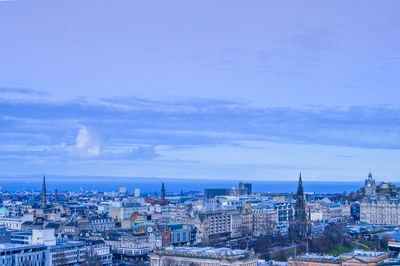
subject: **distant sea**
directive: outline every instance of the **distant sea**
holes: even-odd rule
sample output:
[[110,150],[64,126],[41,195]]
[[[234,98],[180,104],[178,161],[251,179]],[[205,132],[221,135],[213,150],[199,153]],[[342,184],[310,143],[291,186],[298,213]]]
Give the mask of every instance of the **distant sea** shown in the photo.
[[[179,178],[140,178],[134,177],[130,178],[124,177],[76,177],[46,176],[46,184],[48,192],[56,189],[59,191],[79,191],[81,188],[85,191],[118,191],[119,187],[126,187],[128,191],[132,191],[136,188],[140,189],[142,194],[149,193],[160,192],[162,182],[164,181],[167,193],[176,193],[194,191],[199,191],[203,192],[205,188],[227,188],[238,187],[240,180],[177,179]],[[324,182],[303,180],[303,183],[305,192],[322,193],[339,193],[356,191],[364,185],[364,181],[356,182]],[[16,192],[17,191],[41,191],[41,177],[0,177],[0,185],[4,191]],[[288,192],[295,192],[297,189],[297,180],[289,181],[255,181],[243,180],[243,182],[252,183],[253,192],[277,192],[281,193]]]

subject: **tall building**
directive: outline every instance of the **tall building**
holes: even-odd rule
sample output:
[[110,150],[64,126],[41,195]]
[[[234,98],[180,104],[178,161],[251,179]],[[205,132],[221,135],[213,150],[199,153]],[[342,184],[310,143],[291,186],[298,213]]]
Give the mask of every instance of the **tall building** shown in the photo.
[[139,188],[135,188],[134,193],[135,197],[140,197],[140,189]]
[[46,192],[46,190],[45,175],[43,175],[42,189],[41,198],[41,203],[40,205],[41,209],[46,209],[47,205]]
[[307,222],[306,205],[303,188],[302,181],[301,173],[300,172],[297,194],[296,202],[295,207],[295,213],[292,221],[291,221],[289,229],[290,229],[290,237],[294,240],[302,240],[306,239],[307,235]]
[[252,192],[252,184],[250,183],[244,183],[240,182],[239,185],[239,195],[250,195]]
[[162,183],[161,196],[161,200],[165,200],[165,189],[164,182]]
[[205,199],[208,200],[212,199],[217,196],[225,196],[230,194],[230,189],[220,188],[213,188],[211,189],[205,189],[204,192]]
[[376,186],[375,179],[373,179],[373,177],[371,173],[369,173],[368,176],[369,177],[365,180],[364,195],[368,197],[375,197],[376,195]]

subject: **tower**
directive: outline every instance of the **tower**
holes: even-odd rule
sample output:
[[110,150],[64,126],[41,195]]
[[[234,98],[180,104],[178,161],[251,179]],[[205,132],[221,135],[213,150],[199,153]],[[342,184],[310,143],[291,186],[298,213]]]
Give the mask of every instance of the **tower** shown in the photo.
[[161,199],[164,200],[165,200],[165,190],[164,181],[162,184],[161,195]]
[[41,209],[46,209],[47,205],[46,192],[46,190],[45,175],[43,175],[42,188],[41,199],[41,203],[40,205]]
[[368,197],[375,197],[376,195],[376,184],[375,180],[370,172],[368,175],[368,178],[365,180],[364,195]]
[[302,240],[306,239],[307,235],[307,227],[308,221],[306,211],[306,205],[303,188],[302,181],[301,173],[300,172],[299,178],[297,194],[296,202],[295,207],[295,213],[290,225],[289,230],[291,230],[291,234],[290,234],[294,239],[292,240]]

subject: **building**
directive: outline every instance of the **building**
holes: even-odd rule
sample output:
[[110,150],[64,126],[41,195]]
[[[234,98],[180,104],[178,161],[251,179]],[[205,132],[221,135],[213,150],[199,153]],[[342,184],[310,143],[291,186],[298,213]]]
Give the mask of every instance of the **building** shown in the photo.
[[195,227],[198,229],[198,237],[201,242],[206,242],[214,240],[221,238],[233,236],[235,237],[237,233],[235,230],[240,230],[242,226],[238,216],[240,216],[240,211],[235,209],[216,209],[214,210],[204,210],[197,213],[194,222]]
[[161,196],[161,200],[165,200],[165,188],[164,183],[162,183]]
[[6,231],[8,230],[4,227],[0,227],[0,243],[10,243],[11,241],[11,231]]
[[208,200],[212,199],[217,196],[226,196],[230,195],[230,189],[219,188],[215,188],[213,189],[205,189],[204,192],[205,199]]
[[333,202],[327,198],[322,199],[312,204],[309,204],[307,207],[311,209],[311,221],[326,221],[333,222],[343,220],[350,218],[351,214],[351,205],[347,203],[337,202]]
[[103,216],[90,216],[88,219],[89,222],[91,226],[92,230],[97,231],[102,231],[109,230],[115,228],[115,221],[111,217]]
[[[283,209],[279,209],[275,210],[273,204],[259,204],[252,208],[253,218],[253,229],[252,231],[253,235],[258,236],[262,235],[271,234],[277,230],[278,219],[277,215],[279,211],[282,216],[284,211],[287,215],[287,208]],[[286,207],[288,205],[282,205]]]
[[43,174],[42,190],[41,197],[40,208],[42,209],[46,209],[47,207],[46,189],[45,177]]
[[139,188],[136,188],[134,191],[134,196],[136,197],[140,197],[140,195],[141,193]]
[[340,256],[321,255],[313,254],[309,254],[300,256],[294,257],[292,257],[288,259],[288,266],[337,266],[342,265],[341,261]]
[[233,250],[226,248],[216,248],[206,247],[202,248],[194,247],[170,247],[157,249],[152,253],[150,255],[150,265],[153,266],[176,265],[193,265],[204,266],[208,265],[219,266],[226,266],[230,265],[241,266],[257,266],[257,260],[254,254],[248,251],[242,250]]
[[354,250],[353,252],[340,254],[340,256],[320,255],[314,254],[310,254],[289,258],[288,263],[289,266],[339,266],[337,265],[346,266],[368,266],[381,265],[381,263],[389,258],[389,253],[387,252],[368,251],[360,250]]
[[289,226],[289,222],[293,220],[294,207],[294,203],[290,201],[282,201],[278,202],[271,202],[276,213],[276,218],[277,218],[276,222],[277,230],[281,232],[287,232],[287,230]]
[[3,226],[7,228],[8,229],[17,230],[21,230],[22,228],[23,223],[28,222],[33,222],[33,215],[31,214],[25,214],[22,216],[8,216],[0,217],[0,226]]
[[42,244],[48,246],[52,245],[56,245],[56,238],[54,233],[54,229],[42,229],[36,230],[35,228],[35,230],[23,232],[13,232],[11,235],[11,243],[16,244]]
[[115,259],[116,257],[117,262],[123,263],[125,261],[141,261],[145,259],[149,253],[149,252],[153,250],[150,239],[152,237],[146,233],[141,233],[139,234],[125,234],[120,237],[119,247],[113,250],[113,255]]
[[387,195],[382,195],[382,196],[371,198],[366,197],[361,201],[360,206],[360,221],[371,224],[388,225],[400,225],[400,198],[393,198]]
[[112,265],[112,254],[109,246],[106,244],[104,240],[96,239],[98,240],[88,239],[90,240],[86,240],[87,252],[88,261],[89,265]]
[[370,174],[369,172],[368,177],[365,181],[364,191],[364,195],[367,197],[375,197],[376,195],[376,184],[375,179],[373,179],[371,172]]
[[239,185],[239,195],[250,195],[252,192],[252,184],[250,183],[244,183],[240,182]]
[[250,204],[248,204],[244,203],[241,209],[242,229],[242,234],[248,236],[253,235],[254,227],[254,215]]
[[42,245],[25,245],[6,243],[2,243],[4,244],[0,244],[0,265],[15,265],[19,266],[26,265],[45,265],[46,250],[46,246]]
[[342,262],[342,265],[376,265],[381,264],[385,259],[386,261],[389,257],[389,253],[387,252],[372,251],[358,250],[354,250],[353,252],[340,254],[340,258]]
[[4,244],[0,244],[0,264],[3,265],[76,265],[88,260],[88,255],[85,242],[75,241],[69,241],[67,237],[60,234],[56,237],[53,229],[48,229],[44,230],[35,230],[24,232],[12,232],[11,237],[11,243]]
[[57,265],[61,266],[68,265],[77,265],[88,260],[88,256],[86,244],[85,242],[77,241],[70,241],[66,243],[61,243],[47,247],[46,265]]
[[147,212],[149,207],[138,202],[132,202],[130,203],[124,203],[120,206],[110,206],[109,209],[109,216],[114,219],[118,221],[121,221],[125,219],[129,219],[133,213],[137,212],[141,214]]

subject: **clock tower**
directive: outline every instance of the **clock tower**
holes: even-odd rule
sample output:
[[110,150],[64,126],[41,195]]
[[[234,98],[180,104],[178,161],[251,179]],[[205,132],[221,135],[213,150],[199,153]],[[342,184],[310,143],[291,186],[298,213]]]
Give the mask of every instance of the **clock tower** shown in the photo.
[[368,197],[375,197],[376,195],[376,187],[375,178],[374,180],[371,173],[369,173],[368,178],[365,180],[364,195]]

